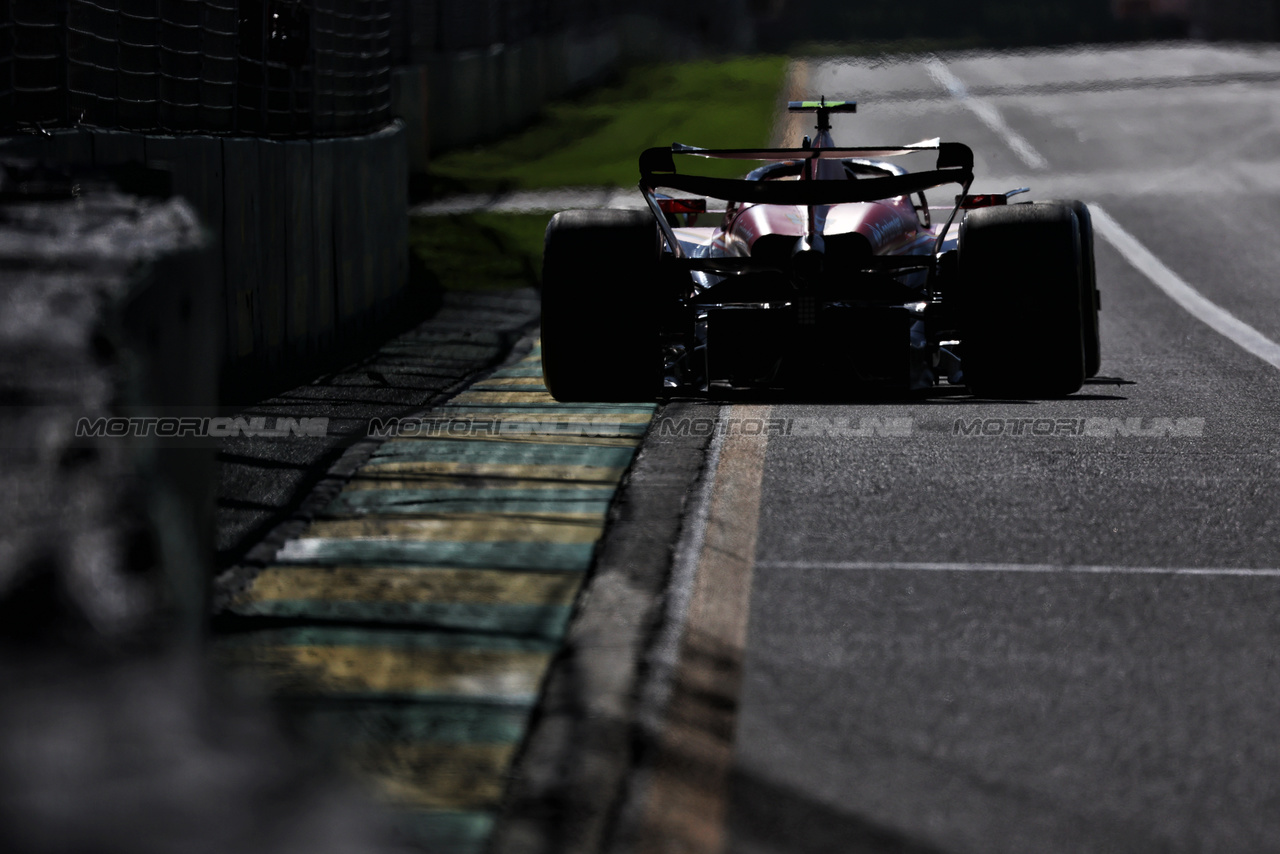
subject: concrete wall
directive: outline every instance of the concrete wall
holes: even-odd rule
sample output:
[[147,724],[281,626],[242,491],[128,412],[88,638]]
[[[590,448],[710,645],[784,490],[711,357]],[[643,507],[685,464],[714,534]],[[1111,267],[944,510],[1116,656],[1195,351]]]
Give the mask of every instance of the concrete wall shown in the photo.
[[546,102],[602,81],[630,62],[681,59],[718,52],[747,52],[755,47],[757,15],[750,0],[713,0],[692,6],[678,0],[653,0],[644,4],[532,0],[393,0],[392,15],[396,30],[392,40],[393,74],[412,77],[424,71],[426,126],[419,136],[411,117],[422,111],[423,101],[415,100],[407,83],[400,83],[400,96],[393,95],[392,111],[408,124],[406,139],[415,173],[420,155],[490,140],[530,122]]
[[490,47],[436,53],[429,56],[426,64],[429,150],[440,151],[491,139],[531,121],[546,102],[603,79],[618,69],[622,53],[617,31],[609,25],[534,36],[515,44],[496,44]]
[[409,175],[425,174],[428,169],[430,140],[428,118],[429,110],[427,70],[424,65],[408,65],[391,69],[391,112],[404,126],[404,141]]
[[1280,39],[1280,0],[1190,0],[1191,37],[1198,38],[1251,41]]
[[220,315],[205,320],[218,329],[223,358],[224,388],[241,402],[325,370],[399,326],[406,303],[408,154],[402,124],[397,122],[378,132],[363,136],[293,141],[204,136],[165,136],[90,130],[65,130],[0,140],[0,152],[46,160],[74,168],[111,167],[135,163],[170,172],[173,193],[188,199],[213,235],[218,249],[210,262]]

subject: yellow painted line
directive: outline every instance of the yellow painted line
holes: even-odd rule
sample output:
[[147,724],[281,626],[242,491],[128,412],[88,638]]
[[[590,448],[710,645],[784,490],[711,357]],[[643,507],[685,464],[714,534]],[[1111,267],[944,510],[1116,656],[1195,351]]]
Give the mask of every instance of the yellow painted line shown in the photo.
[[471,810],[498,807],[503,794],[507,770],[517,748],[515,744],[446,744],[413,742],[396,744],[359,746],[344,750],[343,763],[356,773],[372,781],[386,798],[404,806],[443,810]]
[[626,469],[619,467],[599,467],[568,465],[543,465],[508,463],[466,463],[435,461],[413,461],[367,465],[359,471],[360,476],[415,476],[446,475],[460,477],[508,478],[517,480],[542,481],[556,481],[561,486],[566,481],[593,483],[618,483]]
[[483,542],[590,544],[600,538],[604,525],[604,514],[566,514],[558,516],[544,516],[497,514],[457,514],[456,516],[427,518],[379,517],[364,516],[344,519],[315,521],[304,534],[305,539],[393,539],[415,541]]
[[451,400],[449,404],[467,404],[504,405],[516,403],[553,405],[559,403],[545,391],[467,391],[460,394]]
[[433,437],[424,439],[417,437],[396,437],[386,441],[390,443],[430,441],[492,441],[546,444],[566,444],[607,447],[637,447],[642,440],[642,436],[598,436],[554,433],[520,433],[488,434],[480,434],[464,437]]
[[296,693],[423,693],[481,697],[512,696],[523,698],[536,696],[552,654],[524,651],[363,646],[316,646],[303,645],[247,646],[224,649],[219,658],[234,666],[249,666],[284,690]]
[[428,474],[411,476],[381,475],[369,475],[366,470],[352,479],[343,489],[350,490],[410,490],[433,489],[474,489],[478,491],[491,488],[514,489],[563,489],[568,485],[577,490],[599,491],[603,495],[611,495],[616,483],[612,480],[578,482],[562,479],[536,480],[489,477],[441,475]]
[[558,572],[517,572],[471,569],[407,569],[388,567],[285,567],[271,566],[261,572],[243,598],[255,601],[317,600],[363,602],[424,602],[502,604],[544,604],[571,605],[582,582],[581,574]]

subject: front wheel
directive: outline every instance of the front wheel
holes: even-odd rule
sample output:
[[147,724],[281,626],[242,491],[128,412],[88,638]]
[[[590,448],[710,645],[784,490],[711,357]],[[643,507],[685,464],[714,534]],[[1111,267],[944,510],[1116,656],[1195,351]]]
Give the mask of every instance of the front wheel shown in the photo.
[[1080,390],[1086,371],[1081,234],[1078,218],[1069,204],[1037,204],[983,208],[970,212],[962,225],[959,244],[960,298],[960,330],[964,353],[963,369],[966,383],[976,395],[999,398],[1062,397]]
[[578,210],[558,213],[550,221],[545,236],[541,301],[542,362],[544,381],[553,398],[564,402],[652,400],[663,387],[657,293],[661,240],[654,217],[646,211],[604,210]]

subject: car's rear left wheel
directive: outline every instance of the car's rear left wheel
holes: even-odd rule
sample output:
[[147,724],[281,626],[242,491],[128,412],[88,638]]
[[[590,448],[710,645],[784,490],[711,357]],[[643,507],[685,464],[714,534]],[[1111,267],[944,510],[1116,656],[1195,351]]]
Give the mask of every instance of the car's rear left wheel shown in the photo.
[[606,210],[580,210],[560,212],[551,219],[546,232],[543,261],[541,343],[544,381],[552,396],[563,402],[652,400],[662,388],[662,362],[659,341],[658,295],[655,289],[659,271],[661,240],[654,217],[646,211]]
[[959,257],[964,382],[976,395],[999,398],[1067,396],[1081,389],[1085,376],[1085,339],[1082,288],[1083,277],[1080,226],[1076,215],[1069,204],[1037,204],[984,208],[970,212],[961,228]]

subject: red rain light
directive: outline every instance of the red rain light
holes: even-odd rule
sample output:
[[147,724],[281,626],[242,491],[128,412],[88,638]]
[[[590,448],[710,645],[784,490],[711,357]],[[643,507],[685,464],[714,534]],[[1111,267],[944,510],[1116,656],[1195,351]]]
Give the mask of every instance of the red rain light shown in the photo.
[[660,209],[667,214],[678,214],[705,213],[707,209],[706,199],[679,199],[670,198],[657,200]]
[[957,197],[957,202],[961,208],[966,210],[984,207],[1006,205],[1008,197],[1004,194],[971,194],[966,196]]

